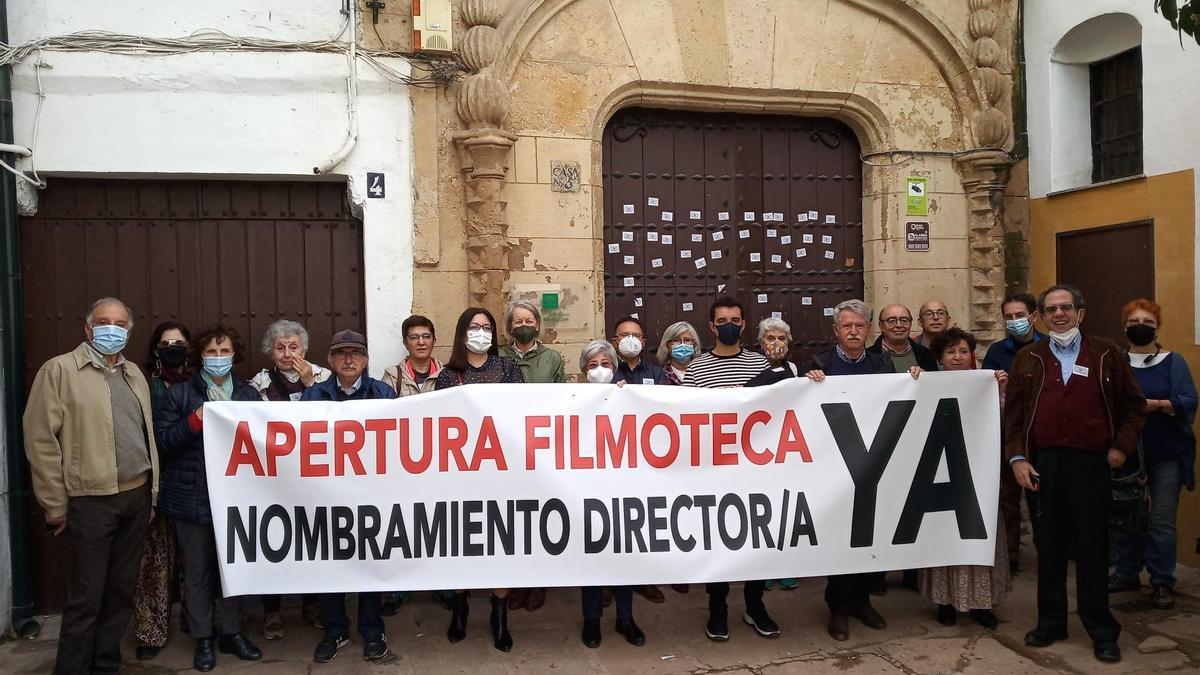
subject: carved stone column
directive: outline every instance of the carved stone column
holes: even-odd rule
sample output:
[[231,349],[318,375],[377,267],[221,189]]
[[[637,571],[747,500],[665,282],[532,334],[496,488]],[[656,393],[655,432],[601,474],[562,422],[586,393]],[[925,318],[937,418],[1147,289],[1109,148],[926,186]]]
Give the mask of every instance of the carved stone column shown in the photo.
[[464,79],[457,95],[457,112],[466,129],[453,135],[464,180],[467,211],[465,228],[468,263],[470,305],[486,307],[499,319],[507,297],[509,274],[506,204],[503,193],[510,150],[518,137],[502,128],[510,107],[511,100],[507,84],[496,76],[492,67],[501,46],[497,27],[502,16],[497,0],[463,0],[460,7],[462,19],[468,27],[459,46],[459,53],[470,74]]
[[977,149],[956,159],[968,201],[970,264],[970,327],[982,341],[989,342],[1004,337],[1000,306],[1005,290],[1005,266],[1003,241],[1004,193],[1009,179],[1012,162],[1010,155],[1003,149],[1009,141],[1011,127],[1008,115],[999,105],[1005,100],[1012,81],[996,68],[1001,59],[1002,49],[994,37],[999,22],[994,8],[998,0],[969,0],[970,13],[968,28],[972,40],[971,53],[976,65],[974,72],[980,91],[979,108],[971,114],[971,126]]

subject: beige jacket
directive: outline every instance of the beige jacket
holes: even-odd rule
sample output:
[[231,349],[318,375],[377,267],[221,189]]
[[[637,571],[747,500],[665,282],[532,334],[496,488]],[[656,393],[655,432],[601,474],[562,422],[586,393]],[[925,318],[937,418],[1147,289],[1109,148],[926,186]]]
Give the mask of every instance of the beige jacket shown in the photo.
[[[23,417],[24,445],[31,468],[33,491],[38,502],[50,517],[66,516],[68,497],[110,495],[145,484],[144,476],[119,486],[110,396],[104,372],[91,362],[84,343],[73,351],[51,359],[42,366],[35,378]],[[120,367],[126,380],[141,404],[150,454],[152,493],[157,499],[159,466],[153,430],[150,393],[145,377],[136,365],[127,360]]]
[[431,359],[430,375],[422,384],[418,385],[409,371],[407,359],[399,364],[386,368],[382,378],[383,382],[396,390],[398,397],[402,397],[432,391],[435,387],[438,373],[444,366],[435,359]]

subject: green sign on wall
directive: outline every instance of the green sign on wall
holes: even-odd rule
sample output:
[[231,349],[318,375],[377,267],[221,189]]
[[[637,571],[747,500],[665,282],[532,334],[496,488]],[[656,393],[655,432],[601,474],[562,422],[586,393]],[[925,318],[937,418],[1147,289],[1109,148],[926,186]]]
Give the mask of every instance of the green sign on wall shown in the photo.
[[906,194],[906,215],[911,216],[924,216],[928,215],[927,183],[928,179],[924,177],[907,177],[906,182],[907,187]]

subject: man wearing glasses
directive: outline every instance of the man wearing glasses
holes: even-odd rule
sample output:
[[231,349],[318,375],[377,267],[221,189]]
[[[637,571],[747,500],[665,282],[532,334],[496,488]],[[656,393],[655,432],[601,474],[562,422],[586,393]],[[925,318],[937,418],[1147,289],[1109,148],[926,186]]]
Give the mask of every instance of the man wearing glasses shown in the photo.
[[640,385],[665,385],[670,383],[663,368],[643,358],[646,345],[646,330],[641,320],[633,316],[628,316],[619,320],[615,327],[615,334],[612,341],[620,360],[613,378],[613,383],[621,382]]
[[950,315],[945,304],[938,300],[931,300],[921,305],[918,316],[922,330],[922,334],[916,338],[915,342],[924,347],[928,347],[935,336],[945,331],[951,326]]
[[1146,404],[1122,349],[1109,340],[1079,332],[1085,311],[1083,294],[1071,285],[1056,285],[1041,294],[1037,304],[1050,337],[1018,352],[1012,366],[1005,403],[1005,454],[1020,487],[1037,494],[1033,517],[1038,569],[1038,625],[1025,635],[1025,645],[1042,648],[1067,637],[1067,574],[1069,557],[1075,556],[1078,615],[1093,642],[1095,658],[1109,663],[1121,660],[1117,642],[1121,628],[1108,607],[1108,515],[1111,499],[1110,470],[1122,466],[1137,446],[1144,421]]
[[926,371],[938,371],[937,361],[930,350],[910,338],[910,332],[912,325],[912,317],[910,312],[904,305],[892,304],[881,309],[878,322],[880,331],[880,335],[868,351],[878,354],[886,350],[897,371],[906,371],[916,365]]

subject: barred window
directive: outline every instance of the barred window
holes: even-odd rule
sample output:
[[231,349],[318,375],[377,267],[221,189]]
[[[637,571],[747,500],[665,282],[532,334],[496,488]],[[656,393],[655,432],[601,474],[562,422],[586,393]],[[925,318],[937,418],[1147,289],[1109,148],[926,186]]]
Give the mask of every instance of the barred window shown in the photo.
[[1143,171],[1142,112],[1142,70],[1140,46],[1090,65],[1091,133],[1093,167],[1092,182],[1101,182],[1139,174]]

